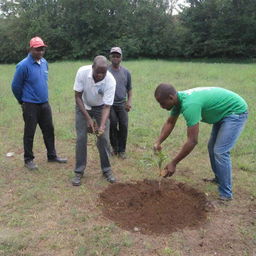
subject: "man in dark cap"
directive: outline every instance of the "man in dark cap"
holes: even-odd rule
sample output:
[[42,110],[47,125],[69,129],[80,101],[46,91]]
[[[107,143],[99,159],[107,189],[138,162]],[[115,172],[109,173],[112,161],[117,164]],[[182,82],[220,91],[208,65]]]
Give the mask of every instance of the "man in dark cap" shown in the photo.
[[110,117],[110,141],[113,151],[113,155],[117,155],[122,159],[126,159],[126,145],[128,133],[128,113],[132,106],[132,92],[131,75],[129,71],[121,65],[122,57],[122,51],[120,47],[112,47],[110,51],[110,57],[111,65],[109,66],[109,70],[115,78],[116,82],[116,88],[114,102],[111,108]]

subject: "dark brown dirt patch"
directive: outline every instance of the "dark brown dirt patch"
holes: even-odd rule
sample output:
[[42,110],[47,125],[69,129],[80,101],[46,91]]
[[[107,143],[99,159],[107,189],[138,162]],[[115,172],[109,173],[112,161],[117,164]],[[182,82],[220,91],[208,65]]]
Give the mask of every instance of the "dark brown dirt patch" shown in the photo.
[[117,225],[126,230],[140,232],[144,234],[162,234],[160,233],[167,234],[187,227],[191,227],[195,228],[205,222],[207,213],[206,213],[205,209],[207,202],[205,194],[198,191],[182,183],[178,183],[171,180],[162,180],[160,190],[158,181],[154,180],[145,180],[134,183],[118,183],[111,185],[104,191],[100,195],[100,200],[102,207],[103,214],[108,218],[114,221]]

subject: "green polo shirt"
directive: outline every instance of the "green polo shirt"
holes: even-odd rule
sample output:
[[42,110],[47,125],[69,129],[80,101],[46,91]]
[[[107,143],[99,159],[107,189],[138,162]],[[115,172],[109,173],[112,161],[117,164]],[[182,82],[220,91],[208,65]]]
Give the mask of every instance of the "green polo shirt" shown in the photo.
[[183,91],[179,91],[177,94],[179,102],[179,105],[173,107],[171,111],[171,116],[177,116],[182,113],[187,123],[187,126],[191,126],[195,125],[201,121],[207,123],[212,124],[216,123],[225,117],[234,114],[240,114],[246,112],[248,108],[247,104],[243,98],[237,94],[231,91],[222,88],[214,87],[199,87]]

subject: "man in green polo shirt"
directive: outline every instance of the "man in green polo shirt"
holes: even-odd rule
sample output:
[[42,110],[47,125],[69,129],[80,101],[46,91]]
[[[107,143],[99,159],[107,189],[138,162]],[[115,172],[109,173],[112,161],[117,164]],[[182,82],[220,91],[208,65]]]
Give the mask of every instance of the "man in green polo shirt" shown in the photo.
[[208,147],[209,155],[212,169],[215,175],[214,181],[218,183],[220,196],[219,199],[227,201],[232,199],[232,169],[230,155],[230,151],[235,144],[244,127],[248,114],[248,106],[244,99],[237,94],[226,89],[215,87],[203,87],[195,88],[184,91],[177,91],[171,84],[160,84],[155,91],[155,97],[161,107],[171,112],[161,131],[160,135],[157,139],[154,145],[154,150],[158,151],[162,150],[161,143],[171,134],[180,113],[184,116],[187,126],[187,140],[178,153],[173,159],[165,168],[166,173],[164,177],[172,176],[176,169],[176,165],[192,151],[198,142],[199,126],[200,121],[213,125]]

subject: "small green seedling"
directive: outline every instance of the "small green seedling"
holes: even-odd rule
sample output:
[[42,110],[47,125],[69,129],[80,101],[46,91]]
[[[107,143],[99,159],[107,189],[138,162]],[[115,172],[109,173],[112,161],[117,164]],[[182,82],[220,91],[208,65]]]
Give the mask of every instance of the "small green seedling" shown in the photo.
[[154,154],[149,158],[145,158],[146,162],[148,162],[155,166],[157,166],[159,174],[160,179],[159,180],[159,190],[162,190],[160,189],[161,185],[161,182],[162,178],[166,175],[166,171],[162,169],[163,162],[167,159],[167,156],[161,151],[154,151]]
[[163,178],[166,174],[166,171],[162,169],[162,165],[165,160],[166,160],[167,156],[161,151],[155,151],[154,153],[156,157],[157,155],[157,161],[156,159],[157,163],[159,172],[160,179],[159,180],[159,191],[161,191],[161,184],[162,176]]
[[156,161],[158,168],[159,172],[159,176],[163,176],[162,173],[162,165],[165,160],[166,160],[167,156],[161,151],[156,151],[155,153],[154,151],[154,155],[157,157]]

